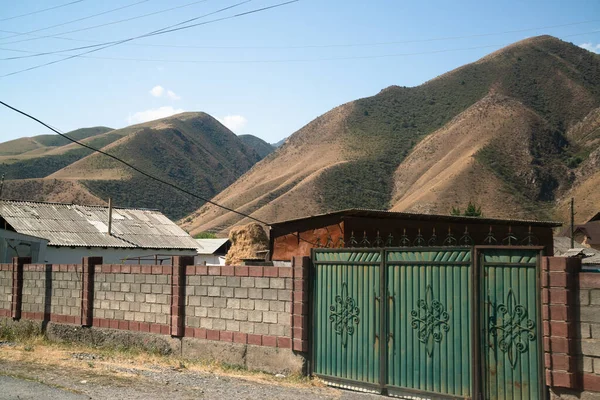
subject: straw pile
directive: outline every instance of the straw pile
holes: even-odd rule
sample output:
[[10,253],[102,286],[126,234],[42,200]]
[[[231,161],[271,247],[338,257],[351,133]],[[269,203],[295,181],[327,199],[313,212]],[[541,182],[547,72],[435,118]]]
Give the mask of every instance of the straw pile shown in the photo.
[[243,259],[255,259],[264,257],[264,253],[258,255],[257,252],[267,250],[269,249],[269,239],[262,225],[255,223],[251,223],[246,225],[232,228],[229,234],[229,238],[231,245],[226,257],[226,265],[239,265]]

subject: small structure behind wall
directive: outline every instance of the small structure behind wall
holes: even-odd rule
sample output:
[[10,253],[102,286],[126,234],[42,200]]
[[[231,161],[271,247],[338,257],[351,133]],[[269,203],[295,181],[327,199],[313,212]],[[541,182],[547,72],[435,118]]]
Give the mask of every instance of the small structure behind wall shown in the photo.
[[31,257],[34,263],[40,262],[44,262],[48,240],[30,235],[21,234],[16,232],[0,229],[0,263],[10,263],[14,257]]

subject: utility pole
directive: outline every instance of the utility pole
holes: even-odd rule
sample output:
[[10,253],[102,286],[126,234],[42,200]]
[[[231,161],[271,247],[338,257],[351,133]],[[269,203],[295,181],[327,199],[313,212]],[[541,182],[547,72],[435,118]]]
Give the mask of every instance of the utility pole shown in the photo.
[[571,237],[571,248],[574,248],[574,214],[575,216],[574,207],[574,198],[571,198],[571,225],[570,229]]

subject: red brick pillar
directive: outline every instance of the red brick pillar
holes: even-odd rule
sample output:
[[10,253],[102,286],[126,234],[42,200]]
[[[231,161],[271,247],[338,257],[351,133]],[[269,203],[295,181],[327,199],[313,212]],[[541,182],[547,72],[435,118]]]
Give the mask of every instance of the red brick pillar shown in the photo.
[[575,388],[579,387],[579,377],[577,361],[577,347],[578,323],[576,314],[578,273],[581,268],[581,260],[577,258],[551,257],[542,257],[542,310],[546,383],[550,387]]
[[292,347],[294,351],[309,352],[309,344],[308,340],[310,324],[309,323],[309,304],[308,300],[309,296],[309,275],[311,263],[310,257],[296,257],[292,260],[293,272],[293,292],[292,315],[292,338],[293,340]]
[[186,275],[186,266],[194,264],[194,256],[173,256],[172,261],[171,292],[171,311],[170,332],[171,336],[178,337],[184,337],[185,312],[185,297]]
[[94,289],[95,266],[103,263],[103,257],[84,257],[82,260],[82,283],[81,288],[82,292],[81,299],[81,326],[93,326],[93,311]]
[[31,264],[31,257],[14,257],[12,261],[12,266],[11,270],[12,274],[12,287],[11,310],[11,317],[14,319],[21,319],[22,300],[23,280],[23,268],[25,264]]

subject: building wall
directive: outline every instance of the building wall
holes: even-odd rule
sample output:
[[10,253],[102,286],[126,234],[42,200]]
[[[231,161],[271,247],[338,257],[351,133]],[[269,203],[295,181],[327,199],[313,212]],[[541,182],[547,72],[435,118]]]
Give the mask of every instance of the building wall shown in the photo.
[[142,323],[162,326],[162,330],[166,332],[168,327],[171,310],[171,267],[146,265],[140,266],[114,265],[102,265],[96,267],[94,283],[93,315],[100,326],[109,327],[118,326],[118,323],[137,324]]
[[156,264],[152,257],[157,254],[163,255],[166,260],[162,263],[169,266],[171,262],[170,257],[181,255],[196,255],[196,251],[151,249],[111,248],[106,249],[102,248],[71,247],[64,247],[48,246],[45,257],[46,263],[59,264],[64,264],[81,263],[83,257],[102,257],[105,264],[118,264],[122,263],[131,264],[138,264],[138,260],[129,260],[123,263],[123,259],[134,257],[145,257],[149,259],[143,260],[139,263],[149,265]]
[[0,228],[0,262],[5,263],[11,262],[14,257],[31,257],[34,263],[45,261],[45,254],[48,241],[43,239],[6,230]]
[[199,254],[195,256],[195,260],[194,261],[195,265],[225,265],[225,256],[221,256],[209,254]]

